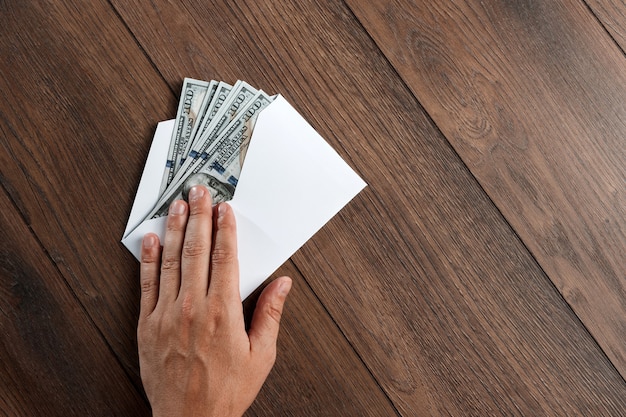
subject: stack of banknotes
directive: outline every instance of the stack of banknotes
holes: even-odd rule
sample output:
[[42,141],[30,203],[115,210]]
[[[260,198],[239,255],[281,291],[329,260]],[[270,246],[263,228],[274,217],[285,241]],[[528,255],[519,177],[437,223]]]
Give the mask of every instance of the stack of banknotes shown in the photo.
[[254,88],[244,81],[238,81],[233,85],[218,81],[202,81],[185,77],[176,116],[175,125],[169,146],[167,162],[164,168],[159,200],[147,218],[153,218],[166,215],[170,204],[177,199],[187,199],[187,195],[192,186],[199,184],[205,185],[212,194],[214,204],[230,200],[234,193],[257,117],[261,111],[273,101],[274,97]]

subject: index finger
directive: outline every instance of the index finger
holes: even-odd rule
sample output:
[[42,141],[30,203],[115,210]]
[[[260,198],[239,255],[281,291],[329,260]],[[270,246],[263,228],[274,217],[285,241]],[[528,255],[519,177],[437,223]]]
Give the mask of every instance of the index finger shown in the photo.
[[147,234],[143,239],[141,253],[140,276],[141,289],[140,312],[140,317],[145,317],[151,314],[154,310],[157,304],[159,288],[159,275],[161,259],[161,250],[158,236],[154,234]]
[[218,215],[215,227],[215,239],[211,254],[210,278],[208,295],[211,297],[215,297],[230,301],[234,300],[241,301],[239,287],[239,269],[237,249],[237,245],[236,224],[234,214],[231,207],[227,203],[222,203],[217,206]]

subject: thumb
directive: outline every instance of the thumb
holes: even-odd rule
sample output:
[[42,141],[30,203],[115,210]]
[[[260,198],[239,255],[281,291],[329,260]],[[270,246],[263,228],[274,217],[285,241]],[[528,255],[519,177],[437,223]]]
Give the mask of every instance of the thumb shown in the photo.
[[292,286],[292,280],[288,277],[281,277],[274,281],[265,288],[259,298],[253,315],[249,332],[249,338],[252,351],[270,353],[274,356],[283,308],[287,296]]

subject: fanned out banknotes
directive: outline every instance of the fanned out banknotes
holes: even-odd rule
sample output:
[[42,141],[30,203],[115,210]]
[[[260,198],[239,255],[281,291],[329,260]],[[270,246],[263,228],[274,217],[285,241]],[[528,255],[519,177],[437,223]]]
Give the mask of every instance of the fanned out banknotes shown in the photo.
[[258,114],[273,101],[273,97],[241,80],[232,85],[219,81],[202,81],[185,77],[175,120],[175,125],[169,145],[168,156],[161,183],[159,200],[147,218],[166,216],[170,203],[178,199],[187,199],[187,195],[192,186],[200,184],[205,185],[212,195],[214,204],[232,199],[237,184],[248,146]]

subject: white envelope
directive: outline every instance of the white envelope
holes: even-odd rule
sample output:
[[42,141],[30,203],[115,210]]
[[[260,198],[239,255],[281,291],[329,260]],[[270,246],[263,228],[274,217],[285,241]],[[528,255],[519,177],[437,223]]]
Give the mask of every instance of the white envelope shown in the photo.
[[[365,187],[365,183],[284,98],[279,95],[258,117],[234,197],[229,203],[233,209],[236,218],[240,269],[240,292],[243,300],[261,284],[344,206]],[[142,237],[149,232],[157,233],[163,242],[166,217],[143,221],[156,203],[174,121],[170,120],[158,124],[157,128],[123,238],[122,242],[139,260]]]

